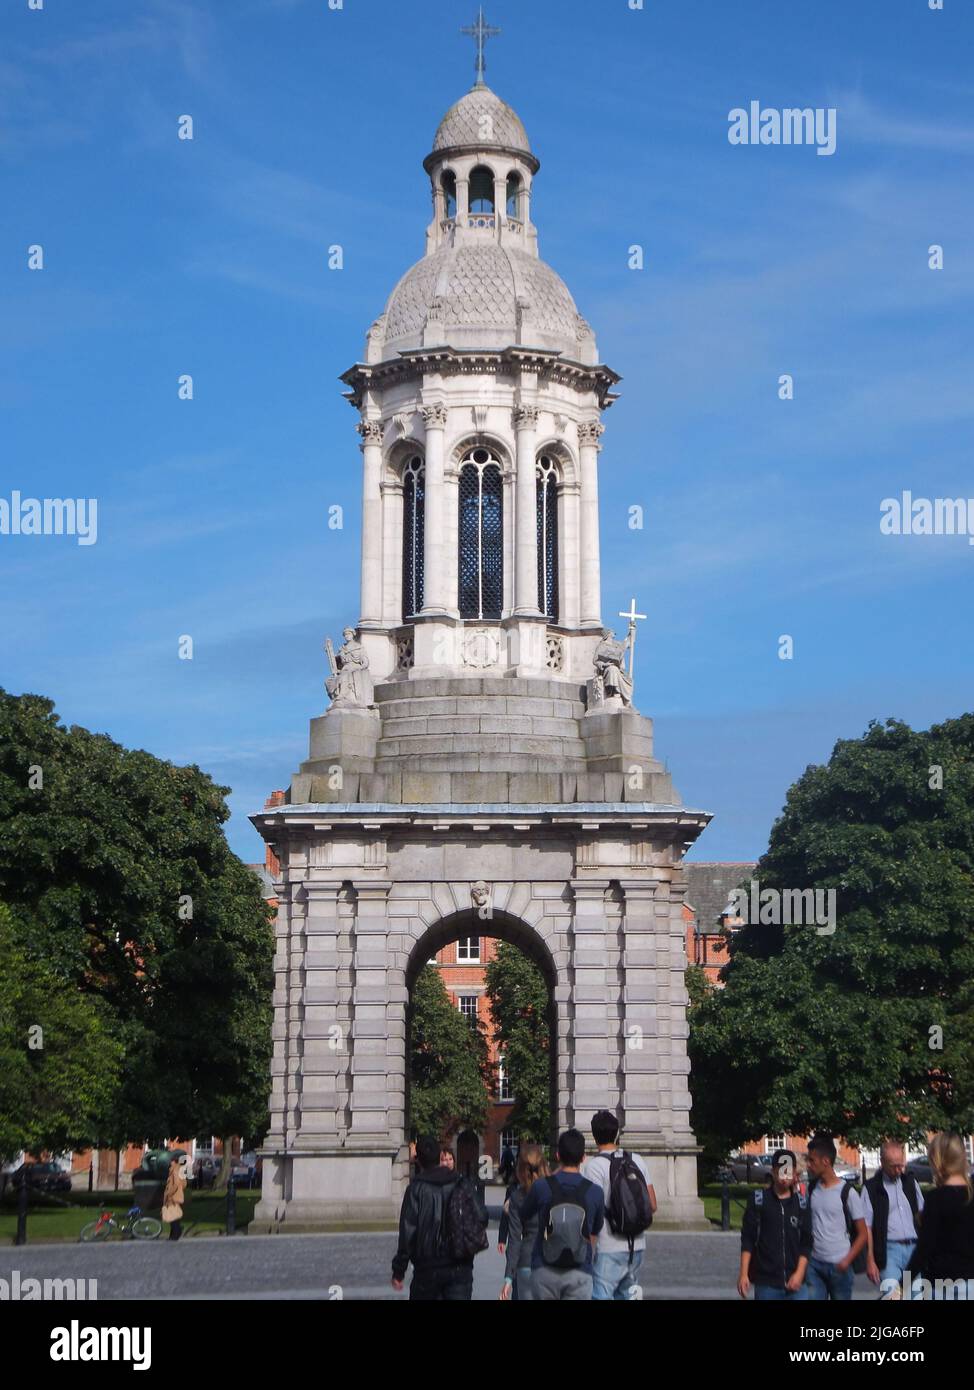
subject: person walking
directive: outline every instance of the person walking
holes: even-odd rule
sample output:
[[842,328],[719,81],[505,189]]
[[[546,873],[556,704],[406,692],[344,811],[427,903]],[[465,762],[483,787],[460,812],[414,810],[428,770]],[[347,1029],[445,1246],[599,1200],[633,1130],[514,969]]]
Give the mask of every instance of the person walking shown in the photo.
[[[941,1300],[974,1300],[974,1188],[963,1141],[957,1134],[936,1134],[928,1146],[928,1153],[935,1184],[934,1190],[928,1194],[915,1250],[910,1262],[910,1274],[916,1279],[930,1281],[930,1297]],[[913,1284],[913,1297],[926,1296],[922,1285]]]
[[890,1280],[899,1288],[904,1270],[908,1269],[917,1243],[918,1220],[924,1208],[924,1196],[914,1177],[906,1171],[906,1153],[902,1143],[887,1139],[880,1147],[880,1169],[864,1184],[862,1194],[868,1234],[868,1252],[866,1273],[872,1283],[880,1287]]
[[508,1189],[504,1206],[507,1228],[505,1239],[505,1276],[500,1295],[501,1300],[534,1301],[531,1261],[538,1232],[538,1220],[536,1214],[525,1223],[523,1219],[523,1207],[529,1193],[538,1179],[549,1177],[549,1169],[541,1146],[535,1143],[522,1143],[519,1148],[515,1181]]
[[186,1190],[187,1184],[186,1169],[187,1165],[185,1155],[175,1154],[170,1159],[161,1213],[162,1220],[170,1224],[169,1241],[177,1241],[181,1238],[183,1211],[186,1200]]
[[604,1202],[601,1189],[582,1176],[580,1169],[585,1153],[585,1137],[575,1128],[562,1132],[557,1145],[559,1168],[553,1176],[538,1178],[528,1192],[521,1209],[521,1221],[526,1228],[536,1217],[538,1230],[531,1259],[533,1297],[535,1301],[590,1301],[592,1296],[594,1247],[604,1223]]
[[591,1129],[598,1153],[586,1160],[581,1169],[583,1175],[602,1189],[606,1220],[598,1237],[593,1266],[593,1301],[627,1301],[640,1296],[637,1274],[644,1258],[646,1235],[657,1208],[657,1202],[648,1167],[643,1159],[618,1147],[619,1121],[609,1110],[602,1110],[592,1117]]
[[805,1301],[809,1295],[804,1281],[813,1243],[811,1216],[807,1197],[799,1191],[798,1159],[794,1152],[780,1149],[773,1154],[771,1165],[771,1182],[766,1189],[750,1193],[742,1222],[740,1267],[737,1288],[741,1298],[746,1298],[753,1286],[755,1301]]
[[809,1191],[813,1245],[805,1276],[809,1300],[849,1301],[852,1296],[856,1258],[866,1250],[868,1239],[863,1201],[852,1183],[844,1181],[833,1171],[838,1151],[830,1134],[817,1134],[809,1141],[807,1161],[810,1176]]
[[469,1301],[472,1295],[474,1256],[487,1246],[487,1213],[472,1182],[456,1170],[442,1165],[440,1140],[427,1135],[419,1139],[416,1148],[418,1175],[409,1183],[401,1206],[398,1248],[392,1262],[392,1288],[401,1293],[409,1264],[414,1265],[409,1295],[410,1301]]

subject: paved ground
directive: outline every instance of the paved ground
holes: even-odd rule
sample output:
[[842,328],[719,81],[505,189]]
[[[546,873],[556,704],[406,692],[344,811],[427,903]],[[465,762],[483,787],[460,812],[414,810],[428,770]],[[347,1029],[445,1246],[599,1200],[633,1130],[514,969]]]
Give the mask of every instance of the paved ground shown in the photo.
[[[334,1298],[378,1300],[404,1298],[393,1291],[388,1281],[396,1237],[388,1232],[340,1235],[201,1237],[174,1243],[163,1240],[145,1243],[114,1240],[99,1246],[72,1244],[0,1248],[0,1278],[9,1280],[14,1269],[21,1278],[96,1278],[98,1299],[204,1299],[243,1298],[247,1299]],[[740,1237],[715,1231],[708,1233],[650,1232],[641,1281],[646,1299],[734,1299]],[[474,1297],[481,1301],[496,1300],[503,1277],[504,1260],[497,1252],[497,1207],[488,1199],[493,1211],[490,1249],[476,1259]],[[876,1297],[864,1278],[858,1278],[856,1297]]]

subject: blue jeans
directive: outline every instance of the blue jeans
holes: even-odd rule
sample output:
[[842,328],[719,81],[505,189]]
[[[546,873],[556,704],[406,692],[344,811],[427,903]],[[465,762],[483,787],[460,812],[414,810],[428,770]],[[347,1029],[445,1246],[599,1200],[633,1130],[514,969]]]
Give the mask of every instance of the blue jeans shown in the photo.
[[797,1291],[793,1292],[783,1288],[754,1284],[754,1295],[755,1301],[807,1301],[809,1294],[807,1283],[803,1283]]
[[808,1290],[808,1299],[818,1301],[851,1301],[855,1275],[851,1266],[843,1272],[839,1272],[835,1264],[824,1262],[812,1256],[808,1264],[805,1277],[805,1284]]
[[636,1295],[631,1291],[639,1286],[635,1277],[643,1261],[643,1251],[634,1251],[631,1260],[628,1251],[615,1253],[596,1251],[593,1272],[593,1301],[631,1301]]
[[902,1275],[916,1247],[916,1240],[908,1242],[887,1242],[886,1261],[881,1273],[881,1281],[889,1279],[894,1280],[902,1287]]

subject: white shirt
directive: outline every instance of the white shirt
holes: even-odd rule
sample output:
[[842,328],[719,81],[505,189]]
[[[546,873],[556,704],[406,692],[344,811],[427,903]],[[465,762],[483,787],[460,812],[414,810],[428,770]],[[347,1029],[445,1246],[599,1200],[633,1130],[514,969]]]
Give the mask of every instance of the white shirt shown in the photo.
[[[902,1180],[898,1178],[891,1180],[883,1172],[883,1186],[887,1196],[889,1207],[887,1234],[887,1241],[916,1241],[917,1234],[911,1209],[903,1188]],[[871,1230],[873,1224],[873,1208],[868,1190],[864,1187],[862,1195],[867,1225]],[[924,1203],[922,1191],[917,1183],[916,1189],[918,1214],[923,1211]]]
[[[591,1182],[601,1186],[607,1212],[610,1193],[610,1160],[614,1152],[621,1154],[622,1150],[601,1152],[586,1160],[582,1167],[582,1175]],[[629,1253],[629,1239],[614,1234],[610,1229],[607,1214],[605,1222],[598,1238],[597,1253]],[[642,1174],[648,1186],[652,1185],[647,1163],[637,1155],[632,1154],[633,1161]],[[641,1234],[633,1240],[633,1251],[643,1251],[645,1247],[645,1234]]]

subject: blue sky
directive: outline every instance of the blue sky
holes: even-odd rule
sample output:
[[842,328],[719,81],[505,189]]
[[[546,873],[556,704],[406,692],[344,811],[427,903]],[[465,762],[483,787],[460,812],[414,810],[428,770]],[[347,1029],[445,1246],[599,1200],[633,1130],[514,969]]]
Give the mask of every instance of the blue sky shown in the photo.
[[[973,497],[974,9],[958,0],[933,13],[925,0],[649,1],[637,12],[624,0],[494,0],[486,14],[505,34],[488,47],[488,83],[519,111],[542,163],[533,205],[544,257],[564,276],[623,387],[608,417],[601,468],[604,615],[637,602],[650,616],[640,634],[636,694],[686,802],[716,814],[693,857],[741,859],[760,854],[792,780],[873,718],[899,717],[921,727],[972,707],[974,550],[963,537],[881,537],[879,507],[885,496]],[[248,860],[262,853],[247,818],[305,757],[308,717],[324,710],[322,638],[357,617],[360,452],[340,382],[399,275],[421,255],[429,205],[423,162],[441,115],[473,82],[472,0],[244,0],[46,0],[42,12],[8,0],[0,17],[0,352],[0,495],[97,497],[99,541],[0,536],[0,685],[53,697],[62,717],[179,762],[196,762],[232,789],[231,843]],[[750,103],[837,108],[838,150],[729,145],[727,112]],[[45,270],[27,271],[27,246],[44,245]],[[194,375],[195,400],[177,400],[177,377]],[[345,270],[328,271],[327,247],[344,246]],[[175,138],[180,115],[194,116],[194,141]],[[795,400],[778,400],[780,374],[795,376]],[[944,245],[945,269],[928,269],[927,247]],[[628,247],[645,247],[645,271],[628,269]],[[345,530],[328,530],[328,507],[345,507]],[[194,661],[178,660],[179,635],[194,637]],[[795,660],[778,660],[780,635],[794,637]],[[645,508],[645,529],[628,529],[630,506]]]

